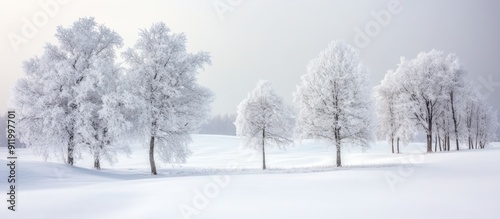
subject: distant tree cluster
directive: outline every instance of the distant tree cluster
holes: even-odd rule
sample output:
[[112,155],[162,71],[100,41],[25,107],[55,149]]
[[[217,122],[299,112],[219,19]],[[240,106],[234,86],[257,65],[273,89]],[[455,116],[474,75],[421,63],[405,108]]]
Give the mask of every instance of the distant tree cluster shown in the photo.
[[[4,115],[0,115],[0,147],[6,147],[8,146],[7,141],[7,116],[5,113]],[[16,143],[15,141],[16,148],[24,148],[27,146],[21,142],[18,135],[16,135]]]
[[193,54],[186,52],[186,37],[182,34],[175,34],[163,23],[153,24],[150,29],[141,30],[136,45],[122,54],[126,65],[121,67],[116,61],[116,50],[122,46],[122,39],[117,33],[103,25],[97,24],[93,18],[81,18],[69,27],[58,27],[56,35],[57,44],[46,44],[43,56],[31,58],[24,63],[25,77],[18,80],[15,89],[14,105],[19,116],[18,129],[24,142],[36,152],[47,158],[52,155],[65,156],[67,164],[72,165],[84,152],[94,156],[94,167],[98,170],[103,159],[111,163],[116,162],[117,153],[129,153],[128,145],[120,140],[133,134],[149,144],[149,157],[152,175],[157,175],[155,157],[159,157],[163,162],[182,163],[190,153],[187,145],[191,140],[190,134],[195,131],[207,116],[209,111],[209,104],[212,100],[212,93],[207,89],[198,85],[196,77],[198,71],[211,61],[209,55],[204,52]]
[[199,135],[200,134],[226,135],[235,136],[236,134],[236,128],[234,124],[234,122],[236,118],[236,114],[226,114],[224,115],[217,115],[212,117],[204,124],[200,127]]
[[[366,149],[376,135],[390,142],[393,153],[399,153],[400,143],[406,144],[413,140],[417,133],[422,132],[426,134],[427,143],[427,152],[440,151],[460,150],[460,144],[465,144],[470,149],[485,148],[488,144],[496,139],[496,131],[499,126],[497,113],[478,92],[477,86],[464,80],[466,72],[454,54],[446,55],[442,52],[434,50],[427,53],[421,53],[413,60],[402,59],[396,70],[390,70],[380,84],[374,88],[374,92],[370,89],[367,78],[368,72],[359,59],[359,55],[353,47],[342,41],[333,41],[319,56],[309,62],[306,73],[294,96],[294,104],[297,111],[295,135],[297,139],[312,138],[325,140],[336,147],[336,166],[341,167],[341,149],[347,146],[359,146]],[[289,112],[278,110],[285,108],[280,106],[275,109],[265,101],[277,98],[273,92],[262,92],[263,83],[270,87],[267,83],[259,82],[256,89],[240,104],[236,121],[237,135],[243,136],[252,147],[260,149],[263,154],[263,166],[265,170],[265,146],[268,140],[266,136],[270,135],[279,140],[273,144],[282,147],[292,142],[288,129],[278,129],[277,134],[269,131],[277,127],[285,127],[286,119],[268,116],[278,114],[287,116]],[[275,100],[276,104],[281,105],[280,100]]]
[[470,149],[483,148],[496,139],[496,131],[499,126],[496,111],[488,105],[484,97],[479,94],[478,86],[464,80],[466,71],[454,54],[445,55],[442,51],[433,50],[426,53],[421,53],[413,60],[402,59],[396,70],[389,71],[382,82],[375,89],[375,94],[377,101],[377,113],[379,120],[379,136],[391,142],[393,154],[395,141],[398,154],[400,141],[404,143],[410,142],[418,131],[424,132],[427,137],[427,152],[438,151],[450,151],[452,147],[460,151],[460,143],[465,144]]

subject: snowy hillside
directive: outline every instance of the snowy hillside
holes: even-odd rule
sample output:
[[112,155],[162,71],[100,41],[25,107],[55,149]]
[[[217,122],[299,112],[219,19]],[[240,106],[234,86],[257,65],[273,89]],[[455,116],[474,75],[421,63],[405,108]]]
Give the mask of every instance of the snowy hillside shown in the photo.
[[[184,165],[160,165],[157,176],[150,176],[147,150],[137,145],[132,148],[133,152],[130,157],[122,157],[114,167],[104,163],[101,171],[91,169],[93,160],[89,158],[77,162],[74,167],[70,167],[57,160],[46,161],[34,156],[29,149],[18,149],[18,168],[17,212],[7,212],[5,205],[0,211],[0,218],[63,218],[68,219],[111,218],[287,218],[498,218],[500,214],[500,142],[484,150],[463,150],[459,152],[425,154],[425,144],[414,144],[402,148],[403,155],[392,155],[386,143],[380,142],[364,153],[356,149],[343,152],[344,168],[335,168],[334,148],[315,141],[305,141],[284,151],[271,149],[267,155],[268,171],[260,170],[261,158],[257,151],[242,149],[239,138],[222,136],[195,135],[191,148],[193,154]],[[0,161],[4,167],[7,162],[2,155]],[[6,186],[1,186],[1,193],[6,194]],[[6,148],[0,148],[0,154],[6,154]],[[2,175],[7,174],[2,167]]]

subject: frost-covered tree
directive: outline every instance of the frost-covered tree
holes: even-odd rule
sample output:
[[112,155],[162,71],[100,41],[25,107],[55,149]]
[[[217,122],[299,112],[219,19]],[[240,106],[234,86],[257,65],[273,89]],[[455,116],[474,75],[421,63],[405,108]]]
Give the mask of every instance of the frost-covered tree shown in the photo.
[[[93,18],[82,18],[75,22],[68,28],[58,27],[56,35],[57,44],[47,44],[42,56],[32,58],[24,63],[24,70],[26,77],[19,79],[14,89],[14,103],[20,119],[18,128],[22,135],[22,140],[36,152],[46,157],[53,153],[67,157],[67,164],[73,165],[75,157],[83,151],[87,151],[88,147],[79,147],[85,144],[92,148],[96,146],[90,136],[83,133],[82,120],[91,123],[98,122],[95,117],[99,107],[92,104],[99,105],[103,94],[100,90],[106,86],[103,81],[103,77],[109,77],[109,80],[113,80],[113,76],[107,74],[114,74],[116,69],[114,62],[116,48],[122,45],[122,38],[113,31],[103,25],[97,24]],[[86,128],[96,129],[101,124],[93,124]]]
[[484,149],[488,144],[497,140],[496,131],[500,126],[497,115],[498,115],[497,111],[490,106],[483,102],[478,111],[477,128],[478,128],[477,135],[478,140],[476,144],[476,148]]
[[[464,77],[466,72],[456,56],[452,54],[445,55],[442,51],[433,50],[426,53],[420,53],[415,59],[407,61],[403,58],[393,74],[393,84],[399,97],[398,103],[406,106],[407,116],[412,122],[408,122],[427,134],[427,152],[431,152],[434,140],[434,152],[438,149],[449,151],[453,139],[457,150],[460,150],[460,142],[467,138],[469,148],[481,147],[481,142],[491,142],[490,132],[496,129],[497,120],[491,123],[482,122],[481,118],[494,119],[494,115],[477,91],[474,85],[465,82]],[[381,103],[390,102],[384,96]],[[481,141],[481,136],[485,136]]]
[[379,85],[374,88],[374,92],[376,103],[376,110],[378,121],[378,135],[391,143],[392,153],[395,153],[395,149],[394,145],[396,142],[397,153],[400,153],[400,142],[406,144],[413,140],[415,133],[413,122],[407,114],[409,112],[407,103],[397,85],[398,81],[395,80],[395,76],[393,71],[389,71]]
[[210,56],[204,52],[194,54],[186,52],[186,38],[184,34],[173,33],[164,23],[156,23],[149,29],[141,30],[137,41],[133,49],[129,49],[123,55],[129,67],[127,76],[133,85],[133,93],[138,99],[136,106],[138,110],[137,115],[137,129],[142,131],[142,135],[149,140],[149,157],[152,175],[156,175],[155,154],[160,157],[162,161],[172,163],[184,163],[191,152],[187,145],[191,140],[191,134],[209,114],[209,104],[213,99],[211,91],[197,84],[197,73],[204,65],[210,62]]
[[78,110],[79,116],[76,122],[76,137],[77,147],[88,147],[94,159],[94,168],[100,169],[101,160],[102,158],[112,164],[116,162],[116,155],[120,152],[130,153],[127,147],[123,144],[121,140],[132,126],[130,116],[132,111],[129,109],[133,102],[128,91],[122,86],[125,85],[123,74],[109,61],[104,61],[97,69],[89,74],[79,89],[77,98],[81,104]]
[[496,131],[500,126],[497,116],[497,112],[492,107],[488,105],[485,98],[479,92],[476,85],[471,83],[467,84],[468,89],[465,94],[465,113],[464,117],[465,129],[465,133],[468,146],[469,149],[473,149],[484,148],[491,142],[496,140]]
[[255,89],[249,93],[247,98],[242,101],[238,106],[237,115],[235,122],[237,136],[242,136],[245,140],[244,146],[261,150],[262,154],[263,169],[266,169],[266,160],[265,153],[266,147],[276,147],[283,148],[294,142],[291,139],[293,128],[293,120],[290,108],[286,106],[282,98],[276,94],[270,82],[266,81],[259,81]]
[[474,147],[476,129],[475,127],[477,116],[476,116],[481,101],[480,100],[481,96],[475,85],[471,83],[467,83],[467,89],[465,93],[465,114],[464,118],[465,126],[465,133],[464,133],[466,137],[467,143],[469,149],[473,149]]
[[445,66],[441,80],[444,103],[442,106],[441,112],[438,120],[436,122],[438,133],[437,139],[441,145],[441,136],[444,136],[444,149],[448,151],[450,150],[451,143],[451,139],[455,140],[456,149],[459,151],[460,133],[463,128],[464,124],[462,123],[463,119],[464,105],[464,93],[466,88],[466,84],[464,79],[466,72],[463,66],[459,61],[457,56],[454,54],[449,54],[443,60]]
[[295,94],[295,102],[298,108],[297,129],[300,138],[316,138],[325,140],[336,145],[336,166],[341,167],[341,147],[346,144],[358,145],[364,147],[368,147],[370,142],[373,138],[373,117],[372,113],[373,109],[368,81],[367,78],[368,74],[366,69],[362,64],[360,60],[359,55],[354,48],[343,41],[333,41],[328,46],[318,57],[310,61],[307,67],[307,73],[302,77],[302,81]]
[[395,72],[399,88],[402,92],[410,107],[410,113],[418,126],[422,130],[427,134],[427,152],[432,152],[433,135],[435,131],[435,125],[437,120],[442,112],[445,102],[444,83],[446,83],[444,80],[448,67],[446,64],[446,56],[440,51],[433,50],[427,53],[420,53],[417,58],[409,61],[402,58],[401,62]]

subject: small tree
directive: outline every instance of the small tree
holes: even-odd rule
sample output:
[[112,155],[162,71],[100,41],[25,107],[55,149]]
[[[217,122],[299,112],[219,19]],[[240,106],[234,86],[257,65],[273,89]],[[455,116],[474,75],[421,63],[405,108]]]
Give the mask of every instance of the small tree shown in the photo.
[[184,34],[175,34],[163,23],[152,24],[150,29],[140,31],[139,38],[133,49],[129,49],[123,55],[129,67],[127,75],[132,86],[132,92],[137,99],[136,105],[137,113],[137,129],[142,131],[141,135],[149,141],[149,157],[152,175],[157,175],[155,155],[159,156],[164,162],[173,163],[184,163],[191,152],[186,145],[192,140],[190,135],[208,115],[209,109],[209,104],[212,100],[212,93],[207,89],[198,85],[196,76],[200,68],[211,61],[208,54],[204,52],[193,54],[186,52],[186,39]]
[[347,143],[364,147],[369,147],[368,142],[372,140],[373,136],[372,132],[373,128],[372,113],[373,109],[367,77],[367,71],[361,63],[359,56],[353,47],[342,41],[334,41],[328,45],[325,51],[321,52],[318,58],[311,60],[307,67],[307,73],[302,77],[302,81],[295,94],[295,101],[299,109],[297,124],[297,131],[301,139],[309,137],[323,139],[335,144],[337,153],[336,162],[337,167],[341,167],[341,146]]
[[237,136],[243,136],[245,140],[244,146],[262,150],[263,164],[263,169],[266,169],[266,161],[265,152],[266,146],[274,146],[283,148],[294,142],[290,138],[292,132],[293,120],[290,110],[285,104],[282,98],[277,95],[271,85],[269,81],[259,81],[256,88],[247,95],[249,96],[239,104],[235,123]]

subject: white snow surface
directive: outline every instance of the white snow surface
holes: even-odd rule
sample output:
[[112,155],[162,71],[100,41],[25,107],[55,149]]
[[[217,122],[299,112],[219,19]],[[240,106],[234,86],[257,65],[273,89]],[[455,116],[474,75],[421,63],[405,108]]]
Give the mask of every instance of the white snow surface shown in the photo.
[[424,144],[416,143],[401,147],[402,154],[390,154],[390,148],[386,142],[373,143],[372,148],[363,152],[355,148],[343,151],[343,168],[335,168],[335,149],[323,143],[311,140],[305,140],[286,150],[268,149],[266,160],[269,170],[261,170],[261,154],[257,151],[242,148],[240,138],[226,136],[194,135],[190,149],[194,152],[185,165],[160,165],[157,176],[150,175],[147,149],[134,144],[130,157],[122,156],[114,167],[103,163],[101,171],[93,170],[91,157],[85,157],[72,168],[57,160],[44,161],[27,149],[17,149],[17,170],[16,212],[7,211],[7,148],[0,148],[0,174],[2,178],[0,190],[2,203],[0,211],[0,219],[20,218],[27,219],[45,218],[86,219],[110,218],[114,219],[167,218],[253,218],[257,219],[270,218],[302,219],[307,218],[477,218],[500,218],[500,142],[482,150],[466,150],[426,154]]

